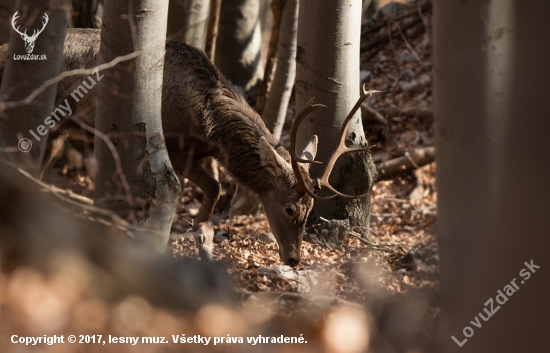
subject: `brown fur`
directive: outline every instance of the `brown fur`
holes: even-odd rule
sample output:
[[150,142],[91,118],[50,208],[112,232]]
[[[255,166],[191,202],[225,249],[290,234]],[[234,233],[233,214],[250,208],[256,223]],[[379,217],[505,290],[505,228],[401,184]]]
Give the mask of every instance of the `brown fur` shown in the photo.
[[[199,185],[205,194],[205,200],[196,221],[201,222],[208,220],[212,213],[214,204],[219,196],[219,185],[204,172],[197,161],[208,156],[216,157],[236,180],[258,194],[263,203],[273,232],[279,243],[281,255],[286,264],[296,264],[300,258],[300,246],[306,220],[312,205],[312,199],[297,189],[296,178],[290,166],[290,155],[269,132],[260,117],[247,103],[236,87],[231,84],[211,63],[203,51],[178,42],[167,42],[166,47],[162,101],[162,118],[166,144],[174,168],[181,173],[188,167],[189,179]],[[82,29],[68,29],[65,43],[62,67],[63,71],[99,66],[100,30]],[[88,79],[88,75],[78,75],[65,78],[59,85],[57,104],[67,98],[80,119],[93,126],[95,118],[95,87],[77,103],[70,95],[80,85]],[[260,137],[265,137],[269,145],[289,164],[278,177],[273,174],[262,164],[259,148]],[[0,79],[6,57],[7,46],[1,46],[0,51]],[[292,216],[286,215],[284,209],[289,204],[294,205],[298,212]],[[300,169],[308,184],[312,183],[305,167]]]

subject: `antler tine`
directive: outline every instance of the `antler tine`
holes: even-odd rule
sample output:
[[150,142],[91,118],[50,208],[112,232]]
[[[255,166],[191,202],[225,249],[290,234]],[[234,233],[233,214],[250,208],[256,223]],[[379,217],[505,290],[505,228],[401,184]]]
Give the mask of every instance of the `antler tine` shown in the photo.
[[46,12],[45,14],[44,12],[43,18],[46,20],[43,22],[43,27],[42,31],[48,23],[49,21],[49,17]]
[[19,27],[18,25],[16,29],[16,20],[19,18],[18,9],[14,14],[12,18],[12,26],[16,32],[20,34],[21,36],[26,35],[26,31],[23,33],[19,31],[20,25]]
[[315,97],[312,97],[305,108],[298,115],[293,123],[291,133],[291,137],[290,150],[292,162],[293,161],[304,163],[317,164],[322,164],[321,162],[312,160],[302,159],[296,154],[295,145],[296,147],[297,130],[299,126],[305,117],[310,113],[316,109],[320,107],[326,107],[325,105],[319,104],[313,104]]
[[305,117],[310,113],[319,107],[327,107],[321,104],[313,104],[315,97],[312,97],[303,111],[299,113],[294,122],[292,126],[290,147],[291,161],[292,168],[297,179],[298,184],[300,188],[312,198],[316,198],[315,193],[310,190],[306,185],[300,170],[298,162],[299,163],[323,164],[320,162],[312,160],[308,160],[300,158],[296,153],[296,145],[297,131],[299,126]]
[[346,136],[352,120],[363,102],[372,94],[380,92],[375,90],[367,91],[363,84],[361,96],[349,113],[345,120],[340,132],[340,141],[331,155],[327,163],[322,175],[319,179],[320,186],[325,188],[334,193],[331,198],[337,196],[348,199],[359,198],[366,196],[367,194],[352,196],[343,194],[334,189],[329,183],[328,179],[337,160],[341,156],[346,153],[359,152],[369,150],[373,147],[361,148],[350,148],[345,145]]
[[42,29],[34,31],[32,36],[33,38],[38,36],[41,32],[42,33],[49,21],[49,17],[48,16],[45,12],[43,16],[43,18],[46,20],[42,22],[43,24],[43,25]]

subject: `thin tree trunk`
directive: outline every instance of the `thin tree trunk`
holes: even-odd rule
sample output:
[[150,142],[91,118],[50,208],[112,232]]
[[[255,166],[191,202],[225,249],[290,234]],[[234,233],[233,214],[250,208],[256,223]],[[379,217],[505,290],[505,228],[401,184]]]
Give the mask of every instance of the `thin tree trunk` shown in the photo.
[[282,11],[285,4],[285,0],[273,0],[271,6],[273,18],[273,22],[269,44],[265,69],[264,74],[256,102],[256,111],[261,115],[262,115],[274,77],[277,63],[277,57],[279,42],[279,38],[281,26]]
[[66,0],[66,2],[72,4],[73,10],[75,15],[73,19],[74,21],[74,27],[79,28],[101,28],[101,23],[103,12],[103,0]]
[[169,0],[168,25],[167,35],[169,40],[177,40],[198,48],[204,48],[204,44],[206,29],[208,22],[210,4],[210,0]]
[[[63,1],[37,0],[19,0],[14,7],[19,17],[15,21],[19,31],[31,34],[35,30],[43,28],[43,32],[39,34],[33,44],[32,55],[37,57],[46,56],[47,60],[15,60],[13,55],[22,56],[27,54],[30,47],[15,30],[11,29],[7,62],[4,69],[0,90],[0,148],[14,148],[14,153],[0,154],[4,160],[8,160],[16,164],[30,168],[36,174],[42,162],[48,136],[49,127],[45,121],[53,113],[57,84],[50,85],[29,102],[22,103],[8,108],[2,107],[2,103],[10,103],[25,99],[45,82],[60,73],[63,48],[67,24],[66,13],[63,8]],[[23,150],[31,149],[27,152],[21,152],[17,149],[18,145]],[[29,18],[33,19],[32,23],[27,23]],[[43,14],[48,16],[47,21]]]
[[263,66],[261,60],[261,28],[259,18],[259,12],[260,8],[259,1],[255,0],[222,0],[221,9],[218,38],[216,42],[217,52],[215,63],[218,69],[230,80],[235,84],[245,89],[249,89],[261,79],[263,75]]
[[108,1],[105,5],[100,53],[103,62],[108,62],[119,56],[138,51],[142,53],[134,60],[120,64],[105,72],[103,80],[98,81],[96,117],[96,129],[110,136],[120,157],[120,171],[113,153],[99,136],[95,137],[96,154],[99,162],[98,176],[96,181],[95,198],[96,203],[140,224],[144,230],[139,237],[149,237],[150,229],[163,236],[151,240],[161,248],[166,245],[181,189],[179,182],[170,162],[164,142],[161,117],[161,100],[168,0],[133,0],[128,2]]
[[[439,1],[434,8],[434,87],[438,205],[437,233],[440,252],[442,327],[440,352],[532,352],[544,350],[548,343],[547,333],[540,328],[548,326],[548,300],[550,294],[548,245],[550,181],[548,133],[550,129],[550,66],[550,47],[548,43],[547,15],[550,11],[550,2],[541,0],[526,2],[510,0],[492,1],[471,2]],[[540,268],[529,269],[531,262]],[[476,318],[483,328],[475,327]],[[491,321],[479,320],[481,315]]]
[[8,43],[10,34],[12,30],[10,21],[14,11],[15,0],[0,0],[0,45]]
[[212,62],[214,62],[215,53],[216,49],[216,44],[219,32],[219,22],[221,14],[221,10],[222,0],[212,0],[210,5],[209,18],[208,29],[206,37],[205,52]]
[[[328,108],[316,109],[303,123],[299,132],[297,150],[302,150],[313,134],[318,135],[319,142],[316,160],[326,162],[337,143],[342,124],[359,97],[359,59],[361,8],[362,4],[360,0],[330,0],[320,6],[317,0],[300,0],[299,16],[296,83],[296,112],[302,111],[312,97],[316,97],[315,103],[325,104]],[[349,195],[359,194],[370,191],[376,178],[376,169],[370,152],[342,156],[334,168],[330,180],[331,184],[338,190]],[[352,225],[368,226],[368,219],[370,204],[370,196],[359,199],[347,200],[336,198],[329,201],[315,202],[310,218],[312,222],[321,217],[328,219],[349,219]],[[350,128],[347,138],[347,146],[367,146],[364,134],[359,111]],[[310,172],[313,177],[319,177],[321,167],[313,165]]]
[[277,65],[274,79],[270,90],[262,117],[267,127],[273,134],[275,138],[280,139],[287,112],[289,102],[294,84],[296,73],[296,51],[298,20],[298,12],[299,0],[286,0],[284,6],[282,13],[282,19],[278,43],[277,58]]
[[[271,93],[269,93],[271,83],[275,69],[277,57],[277,48],[279,41],[279,33],[281,22],[281,12],[284,0],[274,0],[271,6],[273,14],[273,24],[269,46],[268,61],[266,66],[264,80],[262,83],[256,104],[256,109],[260,114],[264,108],[266,95]],[[243,185],[237,185],[231,201],[231,208],[228,213],[230,217],[235,214],[255,214],[261,207],[260,198]],[[229,71],[232,76],[228,76],[234,83],[239,82],[244,87],[251,87],[257,80],[260,67],[259,65],[255,71],[253,66],[249,66],[247,71],[242,73],[247,75],[242,77],[236,76],[235,71]],[[240,49],[245,51],[241,53],[242,57],[239,63],[233,63],[234,67],[240,70],[248,68],[238,67],[242,61],[254,54],[254,50],[257,50],[257,59],[261,64],[261,54],[260,49],[261,43],[258,43],[256,49],[252,50],[246,47]],[[250,32],[251,19],[240,20],[240,29],[243,33],[235,32],[240,36]],[[256,18],[256,24],[252,33],[252,44],[256,44],[257,36],[261,37],[259,14]],[[249,2],[240,0],[240,1],[232,1],[234,7],[238,4],[244,8],[255,6]],[[237,57],[234,53],[230,58],[234,61]],[[231,70],[227,65],[225,70]],[[233,11],[240,10],[236,7]],[[231,39],[235,42],[235,37]],[[259,6],[258,11],[253,13],[259,13]],[[240,12],[245,14],[248,12]]]
[[[212,0],[211,5],[209,10],[210,16],[208,25],[208,29],[206,37],[205,51],[207,55],[211,62],[215,62],[214,61],[216,46],[216,41],[218,34],[218,30],[221,6],[221,0]],[[219,175],[218,162],[212,157],[206,157],[203,161],[202,165],[207,172],[217,181],[219,180]]]

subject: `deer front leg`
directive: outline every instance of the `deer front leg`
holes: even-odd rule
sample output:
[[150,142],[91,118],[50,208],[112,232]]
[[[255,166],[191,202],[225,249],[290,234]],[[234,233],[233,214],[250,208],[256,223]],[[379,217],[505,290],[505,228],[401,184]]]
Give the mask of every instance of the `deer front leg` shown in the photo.
[[211,259],[212,255],[213,239],[213,231],[204,231],[203,223],[209,221],[213,213],[216,202],[219,200],[221,193],[221,185],[204,169],[199,161],[193,159],[191,160],[192,166],[186,166],[189,171],[186,176],[191,181],[201,189],[204,195],[203,201],[199,209],[199,212],[194,222],[193,230],[195,241],[199,250],[199,254],[202,259]]

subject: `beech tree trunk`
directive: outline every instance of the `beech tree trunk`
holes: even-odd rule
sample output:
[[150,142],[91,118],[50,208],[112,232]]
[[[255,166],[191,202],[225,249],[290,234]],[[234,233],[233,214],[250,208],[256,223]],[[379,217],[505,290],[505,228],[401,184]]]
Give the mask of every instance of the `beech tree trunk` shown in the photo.
[[66,3],[72,5],[74,28],[101,28],[102,17],[103,13],[103,0],[65,0]]
[[15,0],[0,0],[0,45],[8,43],[10,34],[12,30],[10,21],[14,11]]
[[293,88],[296,75],[296,51],[298,20],[298,0],[285,0],[283,7],[282,14],[277,53],[277,58],[275,75],[262,114],[262,118],[266,124],[267,128],[272,132],[276,139],[280,139],[287,112],[289,101]]
[[249,89],[261,79],[263,75],[263,65],[261,59],[261,28],[259,19],[260,5],[258,0],[222,0],[219,25],[219,31],[216,43],[216,48],[215,63],[217,68],[233,83],[245,89]]
[[[19,13],[15,23],[20,32],[32,34],[34,30],[44,29],[36,38],[31,54],[37,57],[46,56],[46,60],[14,60],[14,54],[20,57],[28,54],[25,43],[20,34],[13,30],[10,19],[10,33],[8,56],[1,79],[0,96],[0,149],[12,148],[14,152],[0,153],[1,158],[12,162],[37,173],[42,163],[49,129],[44,120],[51,115],[54,109],[57,84],[50,85],[29,102],[20,102],[13,106],[8,105],[25,99],[45,82],[60,73],[62,54],[67,24],[66,14],[63,8],[63,1],[39,0],[18,0],[15,5],[15,9]],[[45,13],[48,17],[47,24],[43,27]],[[26,23],[30,18],[34,18],[33,23]],[[21,150],[26,152],[19,152],[18,143]],[[36,135],[31,135],[30,130]]]
[[[298,132],[297,151],[302,150],[312,135],[318,135],[319,142],[316,160],[326,162],[338,142],[340,129],[344,120],[358,99],[360,94],[359,71],[359,59],[361,10],[362,2],[358,0],[331,0],[324,2],[322,7],[316,0],[300,0],[295,93],[296,93],[296,114],[304,109],[310,99],[316,97],[315,102],[328,106],[316,110],[306,118]],[[345,155],[340,158],[333,170],[330,181],[336,189],[346,194],[355,195],[370,191],[377,176],[376,169],[370,151],[357,154]],[[367,226],[370,206],[370,196],[361,199],[347,200],[336,198],[329,201],[315,202],[309,221],[314,221],[321,217],[328,219],[349,219],[352,225]],[[346,141],[348,146],[367,146],[359,111],[351,124]],[[312,165],[310,170],[313,177],[319,177],[323,166]]]
[[96,116],[96,129],[110,137],[120,158],[120,171],[113,153],[103,139],[96,135],[95,144],[99,167],[94,198],[97,204],[143,226],[144,231],[137,236],[149,238],[162,249],[166,245],[181,189],[179,182],[170,162],[164,142],[161,117],[161,100],[168,0],[133,0],[128,2],[109,1],[105,4],[100,52],[103,62],[108,62],[119,56],[138,51],[142,52],[136,59],[122,63],[106,71],[102,80],[98,82]]
[[180,41],[192,46],[199,48],[204,49],[204,43],[206,28],[208,21],[210,0],[170,0],[168,14],[168,28],[167,33],[168,39]]
[[[434,7],[434,65],[438,207],[437,232],[440,251],[442,328],[440,352],[532,352],[545,350],[548,345],[548,334],[543,328],[548,326],[548,299],[550,295],[548,244],[550,181],[548,133],[550,129],[550,77],[547,15],[550,11],[550,2],[543,0],[530,1],[528,6],[523,2],[511,0],[485,1],[437,1]],[[529,269],[531,262],[540,268]],[[481,314],[490,321],[479,320]],[[482,326],[476,328],[476,317]],[[505,295],[498,298],[499,290]]]

